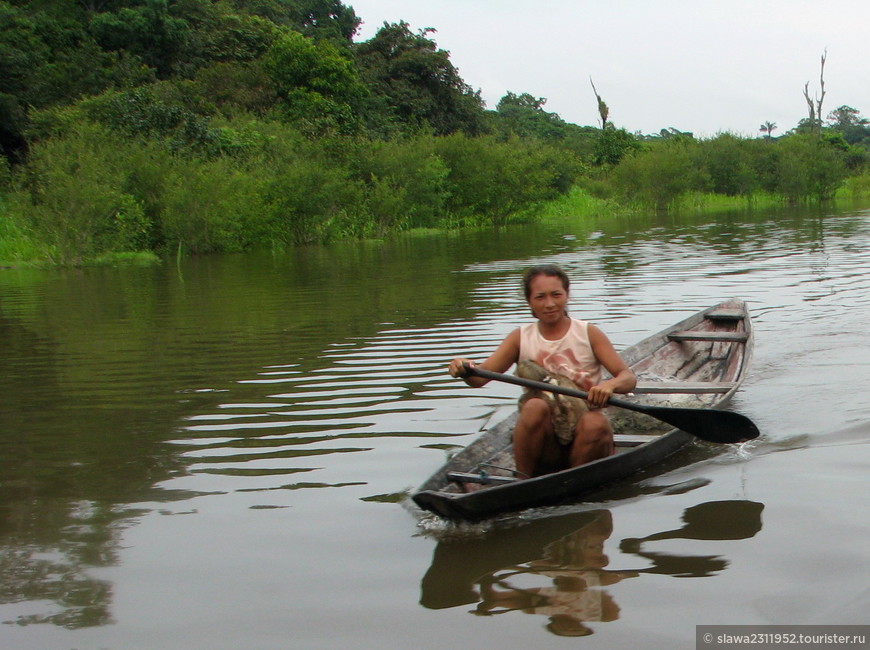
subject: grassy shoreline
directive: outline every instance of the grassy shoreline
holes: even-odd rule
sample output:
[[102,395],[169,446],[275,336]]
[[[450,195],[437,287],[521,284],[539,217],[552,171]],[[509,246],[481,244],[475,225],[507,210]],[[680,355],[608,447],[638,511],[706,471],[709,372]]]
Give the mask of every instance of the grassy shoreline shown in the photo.
[[[36,235],[23,226],[12,216],[4,197],[0,196],[0,269],[19,268],[49,268],[69,266],[115,266],[160,264],[164,259],[154,251],[129,251],[104,253],[94,257],[84,258],[73,264],[57,262],[50,247],[41,243]],[[538,205],[534,210],[526,210],[513,221],[520,222],[560,223],[581,221],[594,223],[649,211],[649,207],[619,203],[613,199],[597,198],[584,189],[576,186],[567,193],[554,200]],[[781,197],[765,193],[733,197],[710,193],[686,193],[668,207],[667,211],[694,214],[710,214],[740,211],[751,212],[789,207]],[[870,174],[849,178],[838,191],[830,205],[854,204],[858,208],[870,207]],[[430,228],[404,231],[408,234],[455,232],[465,230],[466,227]]]

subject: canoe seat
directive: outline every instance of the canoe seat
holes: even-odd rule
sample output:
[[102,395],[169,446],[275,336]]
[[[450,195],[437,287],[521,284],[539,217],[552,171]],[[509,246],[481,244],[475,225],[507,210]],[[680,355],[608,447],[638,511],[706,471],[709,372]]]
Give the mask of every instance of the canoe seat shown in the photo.
[[745,319],[746,313],[740,309],[716,309],[705,314],[705,318],[712,320],[729,321],[739,321]]
[[491,475],[485,472],[470,473],[460,472],[447,472],[447,480],[459,483],[477,483],[482,485],[511,483],[519,480],[514,477]]
[[668,334],[668,338],[672,341],[697,341],[720,342],[734,342],[743,343],[748,340],[748,334],[744,332],[722,332],[700,331],[679,331]]
[[736,385],[732,382],[699,382],[679,381],[671,382],[639,381],[632,392],[636,394],[673,394],[677,393],[688,394],[701,394],[726,393]]

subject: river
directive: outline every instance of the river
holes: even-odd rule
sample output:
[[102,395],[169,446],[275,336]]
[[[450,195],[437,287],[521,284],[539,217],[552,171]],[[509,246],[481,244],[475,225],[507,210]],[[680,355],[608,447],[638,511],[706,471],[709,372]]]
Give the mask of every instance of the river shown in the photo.
[[[868,623],[870,405],[870,210],[828,209],[694,217],[663,216],[563,223],[296,249],[291,251],[169,260],[156,268],[0,269],[0,647],[17,649],[108,648],[124,649],[557,647],[582,634],[584,647],[694,648],[696,625]],[[728,296],[747,300],[757,334],[752,369],[731,407],[750,417],[763,430],[760,439],[735,447],[696,443],[660,468],[573,504],[528,512],[476,525],[450,525],[407,508],[402,501],[455,450],[513,407],[518,388],[502,384],[474,391],[445,374],[452,356],[483,357],[515,326],[530,319],[518,281],[523,268],[537,262],[558,262],[572,277],[570,311],[601,326],[619,349]],[[543,607],[542,595],[557,590],[563,598]],[[568,563],[572,575],[552,569]]]

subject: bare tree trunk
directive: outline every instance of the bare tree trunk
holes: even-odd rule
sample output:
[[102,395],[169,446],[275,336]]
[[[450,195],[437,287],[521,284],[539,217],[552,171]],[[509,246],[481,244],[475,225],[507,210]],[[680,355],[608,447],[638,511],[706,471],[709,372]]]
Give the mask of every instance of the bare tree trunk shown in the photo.
[[804,87],[803,94],[807,104],[808,108],[808,115],[811,127],[815,129],[816,120],[815,117],[815,108],[814,101],[810,98],[808,90],[809,82],[806,82]]
[[818,132],[821,133],[822,121],[822,105],[825,94],[824,83],[824,68],[827,55],[826,49],[821,57],[820,76],[820,95],[817,101],[816,113],[818,124]]
[[814,100],[809,94],[808,90],[809,82],[806,83],[803,90],[803,94],[808,107],[809,119],[812,131],[820,135],[822,126],[822,108],[825,95],[824,82],[824,68],[827,54],[826,49],[821,57],[820,76],[820,96]]

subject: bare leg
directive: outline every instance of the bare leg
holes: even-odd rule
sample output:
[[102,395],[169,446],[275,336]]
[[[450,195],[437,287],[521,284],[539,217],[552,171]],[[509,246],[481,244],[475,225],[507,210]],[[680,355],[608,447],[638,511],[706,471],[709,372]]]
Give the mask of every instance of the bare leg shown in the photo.
[[531,398],[522,405],[514,432],[513,445],[517,470],[530,477],[559,469],[562,453],[553,431],[550,409],[546,401],[539,398]]
[[583,415],[577,424],[575,438],[572,445],[570,457],[570,466],[575,467],[602,458],[612,455],[615,451],[611,424],[602,411],[590,411]]

